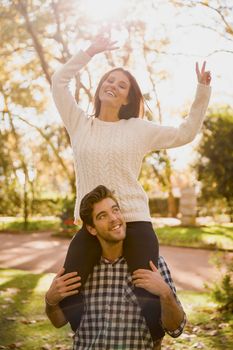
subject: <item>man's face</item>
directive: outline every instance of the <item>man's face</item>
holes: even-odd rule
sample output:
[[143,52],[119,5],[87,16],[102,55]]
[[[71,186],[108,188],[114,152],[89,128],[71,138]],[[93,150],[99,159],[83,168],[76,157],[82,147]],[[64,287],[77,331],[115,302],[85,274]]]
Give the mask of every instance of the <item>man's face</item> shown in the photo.
[[125,238],[126,230],[126,224],[122,214],[118,205],[112,198],[106,198],[101,201],[95,204],[93,208],[93,219],[94,227],[87,226],[91,234],[96,235],[100,242],[104,241],[111,244],[120,242]]

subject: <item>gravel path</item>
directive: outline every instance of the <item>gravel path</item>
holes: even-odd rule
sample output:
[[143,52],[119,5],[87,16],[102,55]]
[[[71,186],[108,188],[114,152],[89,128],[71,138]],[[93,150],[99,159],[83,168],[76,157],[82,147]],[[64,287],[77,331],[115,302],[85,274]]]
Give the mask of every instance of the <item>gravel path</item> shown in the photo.
[[[6,233],[0,233],[0,267],[22,269],[32,271],[37,273],[46,272],[56,272],[62,266],[69,242],[70,240],[52,237],[50,233],[15,234]],[[209,262],[215,253],[207,250],[199,249],[160,246],[160,255],[163,255],[169,266],[174,280],[178,290],[189,290],[200,291],[204,290],[203,283],[213,281],[219,274],[215,267]],[[227,260],[233,258],[233,253],[228,253],[224,255]]]

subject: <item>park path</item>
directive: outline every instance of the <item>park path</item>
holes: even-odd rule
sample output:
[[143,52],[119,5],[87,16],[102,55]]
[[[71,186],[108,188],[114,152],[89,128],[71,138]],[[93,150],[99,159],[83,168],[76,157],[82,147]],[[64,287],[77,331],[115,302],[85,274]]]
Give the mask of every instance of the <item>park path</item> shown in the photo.
[[[31,271],[36,273],[49,272],[56,272],[62,266],[69,242],[68,239],[54,237],[49,233],[37,233],[28,234],[18,234],[0,233],[0,267],[7,268],[13,268]],[[214,281],[220,274],[215,267],[210,261],[216,253],[207,250],[188,248],[161,246],[160,253],[166,260],[172,273],[172,275],[178,290],[187,290],[200,291],[204,290],[204,283]],[[233,258],[233,253],[228,253],[224,255],[226,259]]]

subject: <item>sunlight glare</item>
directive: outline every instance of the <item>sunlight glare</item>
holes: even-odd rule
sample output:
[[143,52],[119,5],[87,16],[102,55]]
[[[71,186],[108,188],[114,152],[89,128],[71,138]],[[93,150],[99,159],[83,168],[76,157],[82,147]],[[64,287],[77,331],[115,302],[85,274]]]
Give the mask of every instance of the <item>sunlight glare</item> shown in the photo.
[[55,274],[51,273],[43,275],[40,279],[39,279],[37,284],[35,288],[34,287],[34,291],[38,293],[39,292],[46,292],[49,288],[51,284],[53,279],[55,276]]
[[93,0],[84,0],[82,3],[82,8],[87,17],[92,19],[96,21],[109,21],[113,19],[119,18],[123,14],[125,7],[125,3],[127,3],[123,0],[97,0],[99,1]]

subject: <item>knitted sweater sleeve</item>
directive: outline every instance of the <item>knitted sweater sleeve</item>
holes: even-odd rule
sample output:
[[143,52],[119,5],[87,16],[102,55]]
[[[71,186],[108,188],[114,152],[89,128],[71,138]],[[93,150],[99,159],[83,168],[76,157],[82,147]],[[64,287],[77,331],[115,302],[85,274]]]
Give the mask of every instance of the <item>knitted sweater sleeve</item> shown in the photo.
[[85,115],[84,111],[78,106],[75,99],[71,93],[69,88],[69,84],[71,80],[84,65],[86,65],[91,58],[89,55],[82,51],[80,51],[77,55],[73,56],[70,60],[54,73],[52,77],[52,93],[55,104],[57,108],[67,130],[70,136],[74,133],[77,128],[81,118]]
[[194,101],[192,105],[188,116],[182,124],[178,127],[163,126],[157,125],[153,122],[141,120],[142,125],[138,134],[140,135],[142,144],[144,145],[144,151],[149,152],[153,150],[164,149],[172,148],[181,146],[190,142],[193,140],[199,131],[202,125],[208,105],[210,97],[211,92],[211,88],[209,86],[198,84]]

